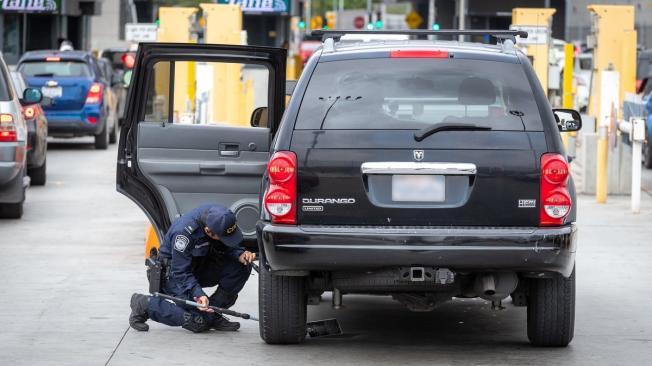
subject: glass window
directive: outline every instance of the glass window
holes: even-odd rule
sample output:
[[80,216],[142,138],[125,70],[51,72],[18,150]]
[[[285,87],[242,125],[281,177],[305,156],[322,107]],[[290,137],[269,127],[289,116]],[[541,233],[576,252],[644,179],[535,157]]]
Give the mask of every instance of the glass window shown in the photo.
[[266,67],[249,64],[210,62],[165,61],[156,63],[148,87],[144,121],[168,122],[184,124],[197,124],[242,127],[249,127],[252,114],[256,109],[268,107],[269,99],[268,91],[269,71]]
[[318,64],[302,101],[296,129],[421,129],[429,125],[441,123],[471,123],[490,127],[495,130],[542,130],[540,117],[530,84],[520,64],[491,61],[452,59],[403,59],[380,58],[372,59],[325,62]]
[[61,61],[29,61],[21,64],[19,69],[26,77],[89,77],[91,74],[88,66],[86,63],[79,61],[69,61],[63,60]]
[[[0,65],[0,101],[8,101],[12,99],[11,88],[9,84],[11,82],[4,70],[5,70],[4,65]],[[0,62],[4,62],[1,59]]]

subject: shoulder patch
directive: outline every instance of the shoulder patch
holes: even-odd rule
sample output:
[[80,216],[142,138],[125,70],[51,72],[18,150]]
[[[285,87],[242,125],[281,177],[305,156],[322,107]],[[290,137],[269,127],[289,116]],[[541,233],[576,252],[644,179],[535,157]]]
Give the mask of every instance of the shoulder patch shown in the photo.
[[174,249],[180,252],[184,252],[189,242],[189,238],[183,235],[177,235],[175,238],[174,243]]

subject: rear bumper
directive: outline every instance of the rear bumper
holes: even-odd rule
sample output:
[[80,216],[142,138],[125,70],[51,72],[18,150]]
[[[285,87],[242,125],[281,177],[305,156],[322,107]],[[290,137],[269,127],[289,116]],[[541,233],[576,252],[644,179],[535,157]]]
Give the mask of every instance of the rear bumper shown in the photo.
[[[101,107],[89,106],[79,110],[72,111],[50,110],[44,111],[48,122],[48,134],[52,136],[74,136],[97,135],[102,131],[104,120]],[[96,123],[87,122],[89,117],[93,117],[97,119]]]
[[355,270],[399,266],[430,266],[446,268],[456,271],[484,271],[553,272],[569,276],[574,266],[577,242],[577,228],[575,224],[558,228],[505,228],[501,227],[485,228],[464,227],[400,228],[303,226],[285,226],[259,222],[256,228],[267,260],[273,271],[326,271]]

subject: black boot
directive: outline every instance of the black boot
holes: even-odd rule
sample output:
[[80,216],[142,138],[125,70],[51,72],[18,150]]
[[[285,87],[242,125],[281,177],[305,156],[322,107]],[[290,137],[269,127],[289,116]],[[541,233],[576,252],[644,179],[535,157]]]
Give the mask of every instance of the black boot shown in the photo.
[[131,298],[130,305],[132,310],[129,319],[129,323],[132,328],[138,331],[148,331],[149,327],[145,322],[149,319],[147,311],[150,297],[145,295],[134,293]]
[[240,327],[240,322],[235,322],[229,321],[226,317],[220,314],[215,314],[215,318],[210,328],[220,331],[237,331]]

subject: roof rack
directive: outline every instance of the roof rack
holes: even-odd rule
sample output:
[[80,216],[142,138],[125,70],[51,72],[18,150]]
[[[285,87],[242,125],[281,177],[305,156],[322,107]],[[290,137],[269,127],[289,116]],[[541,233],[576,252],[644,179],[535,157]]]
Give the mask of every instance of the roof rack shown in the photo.
[[492,36],[502,41],[506,39],[512,40],[512,42],[516,43],[516,36],[523,38],[528,38],[528,32],[520,30],[426,30],[422,29],[400,30],[330,30],[318,29],[312,31],[310,35],[317,36],[321,36],[323,42],[327,39],[332,38],[335,42],[339,42],[341,37],[347,34],[392,34],[415,35],[445,35],[449,36],[464,35],[468,35],[483,36],[487,35]]

